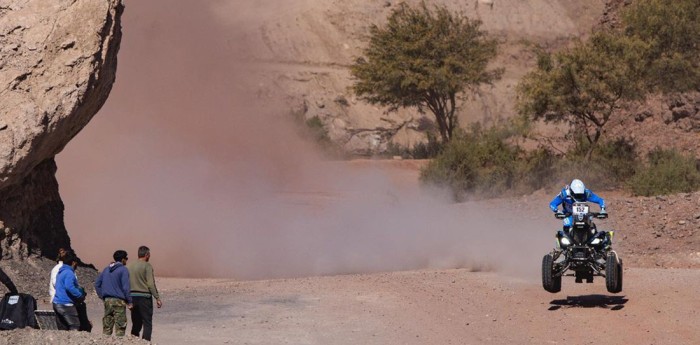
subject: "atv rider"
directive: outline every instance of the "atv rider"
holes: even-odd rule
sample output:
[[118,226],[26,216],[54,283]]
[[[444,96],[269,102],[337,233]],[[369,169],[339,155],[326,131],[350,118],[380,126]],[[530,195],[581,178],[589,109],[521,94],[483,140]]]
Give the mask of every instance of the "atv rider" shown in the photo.
[[[550,203],[550,209],[558,215],[569,214],[568,217],[563,218],[563,230],[567,233],[573,223],[572,206],[574,202],[592,202],[598,204],[600,207],[600,215],[606,215],[605,204],[603,199],[588,189],[586,189],[584,183],[578,179],[574,179],[570,185],[565,186],[562,190]],[[563,212],[558,209],[563,203]]]

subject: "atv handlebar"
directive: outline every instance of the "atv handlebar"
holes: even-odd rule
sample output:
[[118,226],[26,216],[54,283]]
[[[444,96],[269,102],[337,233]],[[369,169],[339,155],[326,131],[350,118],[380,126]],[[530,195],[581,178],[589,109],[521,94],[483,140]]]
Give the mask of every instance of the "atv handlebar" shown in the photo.
[[[606,212],[590,212],[589,214],[593,217],[597,218],[598,219],[604,219],[608,218],[608,213]],[[555,214],[555,218],[559,219],[563,219],[568,217],[571,216],[571,213],[566,213],[556,212]]]

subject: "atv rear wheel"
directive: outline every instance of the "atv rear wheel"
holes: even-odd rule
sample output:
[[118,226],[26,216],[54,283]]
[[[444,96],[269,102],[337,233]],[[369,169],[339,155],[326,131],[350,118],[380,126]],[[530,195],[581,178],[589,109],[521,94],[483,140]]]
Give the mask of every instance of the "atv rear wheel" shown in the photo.
[[614,251],[611,251],[608,255],[606,261],[606,287],[609,293],[618,293],[622,291],[622,262]]
[[552,254],[548,254],[543,257],[542,266],[542,280],[543,288],[547,291],[551,293],[558,293],[561,289],[561,276],[554,276],[554,258]]

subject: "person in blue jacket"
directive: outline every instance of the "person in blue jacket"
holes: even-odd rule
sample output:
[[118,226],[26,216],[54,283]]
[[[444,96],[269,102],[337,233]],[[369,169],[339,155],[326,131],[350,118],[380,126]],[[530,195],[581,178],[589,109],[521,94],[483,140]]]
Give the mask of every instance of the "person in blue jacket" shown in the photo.
[[72,251],[68,251],[64,256],[63,263],[58,272],[56,282],[56,293],[52,301],[53,307],[56,314],[56,318],[59,329],[68,330],[79,330],[80,326],[80,321],[77,309],[75,304],[82,302],[85,298],[85,291],[79,286],[75,272],[78,262],[77,258]]
[[127,323],[126,309],[132,309],[132,300],[130,292],[130,281],[129,272],[125,265],[128,259],[127,251],[122,250],[116,250],[113,255],[114,262],[110,263],[101,273],[95,283],[95,289],[97,294],[104,302],[103,334],[107,335],[111,335],[114,329],[116,336],[124,336],[126,331]]
[[[564,231],[568,231],[573,222],[573,218],[570,214],[572,213],[572,206],[574,202],[590,202],[598,204],[600,208],[600,213],[606,214],[606,212],[604,199],[600,197],[585,187],[584,183],[578,179],[574,179],[570,185],[565,186],[562,190],[550,203],[550,209],[557,214],[569,214],[569,216],[563,219],[563,225]],[[559,210],[559,205],[562,205],[563,210]]]

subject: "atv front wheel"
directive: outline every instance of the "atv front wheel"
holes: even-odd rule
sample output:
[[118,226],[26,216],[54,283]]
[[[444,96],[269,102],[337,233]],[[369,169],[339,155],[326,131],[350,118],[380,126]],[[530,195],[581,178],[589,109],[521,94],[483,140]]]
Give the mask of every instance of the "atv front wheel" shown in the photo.
[[616,293],[618,293],[622,291],[623,281],[623,263],[622,259],[618,258],[619,264],[619,268],[618,266],[619,272],[618,283],[616,287]]
[[556,293],[561,291],[561,276],[555,276],[554,271],[554,258],[551,253],[544,256],[542,262],[542,280],[543,288],[547,291],[551,293]]
[[622,276],[623,272],[622,267],[622,262],[614,251],[611,251],[608,255],[606,259],[606,287],[608,292],[613,293],[618,293],[622,291]]

